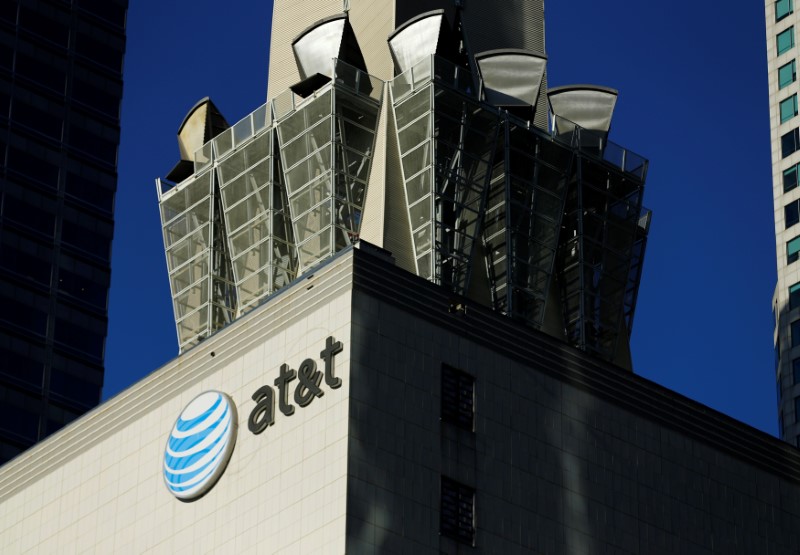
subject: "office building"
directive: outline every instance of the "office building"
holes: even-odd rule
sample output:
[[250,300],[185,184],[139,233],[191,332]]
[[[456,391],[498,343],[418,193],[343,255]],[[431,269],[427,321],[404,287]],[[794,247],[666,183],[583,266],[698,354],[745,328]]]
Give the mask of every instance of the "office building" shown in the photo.
[[[178,128],[180,160],[157,187],[181,355],[0,469],[0,551],[359,553],[796,553],[800,548],[800,451],[632,373],[627,345],[650,215],[641,207],[646,160],[607,140],[616,91],[600,86],[545,87],[546,57],[512,30],[521,25],[543,43],[542,3],[488,3],[402,15],[392,2],[351,3],[348,17],[330,2],[304,2],[302,11],[280,0],[276,4],[269,100],[232,127],[209,98],[196,103]],[[493,33],[477,52],[470,30],[482,21]],[[506,35],[520,42],[491,42]]]
[[778,429],[781,437],[796,446],[800,445],[800,357],[800,268],[796,262],[800,253],[800,226],[797,225],[800,217],[800,191],[797,187],[800,158],[800,120],[797,106],[798,88],[796,70],[798,52],[795,44],[797,15],[794,11],[793,0],[766,1],[767,52],[768,56],[772,168],[778,282],[773,297],[773,308],[776,386],[778,401]]
[[127,0],[86,0],[60,1],[4,0],[0,5],[0,305],[0,463],[7,460],[98,404],[102,387],[113,218]]
[[[349,554],[374,553],[640,554],[645,553],[796,554],[800,549],[800,453],[794,447],[478,304],[467,304],[465,312],[453,311],[449,292],[393,265],[388,254],[350,246],[253,310],[0,469],[0,552],[24,552]],[[192,444],[205,439],[214,446],[192,460]]]

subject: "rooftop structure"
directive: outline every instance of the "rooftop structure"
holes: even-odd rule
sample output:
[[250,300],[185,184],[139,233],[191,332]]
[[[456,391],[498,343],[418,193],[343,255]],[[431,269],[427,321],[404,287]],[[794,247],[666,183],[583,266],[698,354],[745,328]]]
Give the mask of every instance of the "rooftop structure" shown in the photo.
[[514,39],[502,48],[473,53],[470,23],[475,13],[457,7],[416,14],[385,37],[389,54],[371,75],[366,64],[374,57],[373,43],[360,47],[356,11],[322,18],[299,32],[291,42],[297,80],[236,125],[228,127],[209,100],[186,117],[207,118],[193,127],[195,137],[187,139],[185,122],[180,131],[182,161],[158,187],[180,350],[192,347],[337,252],[362,238],[391,251],[399,266],[446,289],[456,297],[474,301],[624,367],[631,368],[629,342],[650,217],[642,202],[647,160],[608,140],[617,91],[600,86],[582,85],[546,89],[546,59],[543,53],[523,48]]

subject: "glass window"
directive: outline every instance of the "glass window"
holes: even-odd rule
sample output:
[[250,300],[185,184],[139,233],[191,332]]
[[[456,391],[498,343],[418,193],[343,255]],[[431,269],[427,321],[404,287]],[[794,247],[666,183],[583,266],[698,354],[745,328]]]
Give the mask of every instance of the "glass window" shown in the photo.
[[785,227],[788,228],[800,222],[800,201],[795,201],[785,206]]
[[798,111],[797,95],[795,94],[780,102],[780,114],[781,124],[791,119],[797,115]]
[[796,283],[789,288],[789,298],[790,310],[800,307],[800,283]]
[[781,136],[782,157],[784,158],[792,154],[800,148],[800,133],[798,129],[795,129]]
[[792,61],[779,68],[779,88],[781,89],[787,86],[792,83],[796,80],[796,61],[792,59]]
[[793,372],[794,383],[796,384],[800,384],[800,358],[796,359],[795,358],[792,362]]
[[798,183],[798,166],[796,165],[788,169],[783,171],[783,183],[784,193],[788,192],[792,190],[797,187]]
[[443,421],[451,423],[466,430],[473,431],[475,384],[475,378],[467,373],[443,364],[442,370],[441,395],[441,416]]
[[778,0],[775,2],[776,22],[781,20],[793,12],[793,4],[792,0]]
[[796,320],[791,323],[790,327],[791,341],[791,347],[795,347],[800,345],[800,320]]
[[441,477],[440,517],[440,530],[441,534],[468,545],[474,545],[475,528],[474,517],[475,489],[445,477]]
[[797,253],[800,253],[800,237],[797,237],[787,242],[787,264],[790,264],[796,261],[800,255]]
[[777,51],[778,55],[782,54],[794,47],[794,32],[793,27],[789,27],[789,28],[778,34],[776,42],[777,46]]

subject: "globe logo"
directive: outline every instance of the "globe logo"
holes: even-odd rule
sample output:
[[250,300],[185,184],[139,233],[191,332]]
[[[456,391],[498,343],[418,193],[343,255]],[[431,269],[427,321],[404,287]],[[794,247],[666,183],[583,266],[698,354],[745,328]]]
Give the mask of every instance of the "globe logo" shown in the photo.
[[199,395],[187,405],[177,420],[170,434],[164,454],[163,473],[166,486],[173,495],[182,500],[188,500],[200,497],[212,487],[224,471],[234,447],[236,439],[237,417],[235,406],[229,396],[217,391],[208,391]]

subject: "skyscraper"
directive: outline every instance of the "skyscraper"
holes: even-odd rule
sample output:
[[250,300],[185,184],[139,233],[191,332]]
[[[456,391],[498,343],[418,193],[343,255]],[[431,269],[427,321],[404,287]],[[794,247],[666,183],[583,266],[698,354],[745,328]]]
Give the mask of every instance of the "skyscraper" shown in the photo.
[[[276,2],[276,24],[299,27],[289,40],[299,71],[276,96],[231,127],[208,98],[197,103],[179,126],[179,161],[159,185],[159,200],[181,355],[0,469],[0,552],[122,552],[514,554],[545,553],[798,553],[797,515],[800,496],[800,450],[622,369],[649,217],[640,208],[646,161],[607,140],[615,90],[587,85],[543,90],[546,57],[518,46],[474,53],[465,48],[473,5],[491,31],[503,35],[498,19],[523,23],[533,3],[502,0],[414,14],[387,31],[379,21],[393,21],[393,2],[353,3],[352,19],[314,3]],[[378,78],[367,71],[378,46],[361,38],[387,32],[390,75]],[[287,75],[286,58],[272,60]],[[543,102],[547,125],[537,126]],[[303,29],[306,10],[316,19]]]
[[5,461],[99,403],[102,385],[115,190],[127,0],[79,0],[52,2],[5,0],[0,7],[0,258],[0,462]]
[[778,279],[773,298],[773,307],[776,385],[778,400],[778,425],[780,437],[796,446],[800,446],[800,347],[800,267],[797,263],[800,251],[800,191],[797,186],[800,167],[800,119],[798,115],[798,102],[796,25],[800,20],[794,11],[793,0],[769,0],[765,2],[769,87],[774,212]]

